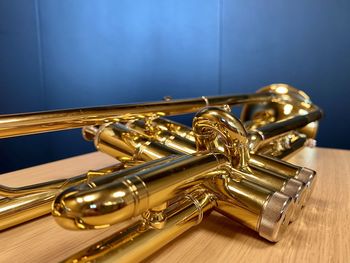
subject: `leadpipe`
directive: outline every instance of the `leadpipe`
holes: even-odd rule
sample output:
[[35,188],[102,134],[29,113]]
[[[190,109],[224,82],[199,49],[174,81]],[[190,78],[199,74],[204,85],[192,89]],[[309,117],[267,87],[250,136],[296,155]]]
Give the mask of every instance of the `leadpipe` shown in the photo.
[[263,94],[213,96],[189,99],[184,99],[141,103],[104,106],[86,108],[70,109],[28,113],[4,115],[0,115],[0,138],[4,138],[62,130],[77,128],[89,125],[99,125],[113,121],[124,121],[138,119],[155,116],[175,115],[195,112],[203,107],[210,105],[232,105],[237,104],[262,102],[268,100],[273,100],[276,96],[273,94],[265,93]]

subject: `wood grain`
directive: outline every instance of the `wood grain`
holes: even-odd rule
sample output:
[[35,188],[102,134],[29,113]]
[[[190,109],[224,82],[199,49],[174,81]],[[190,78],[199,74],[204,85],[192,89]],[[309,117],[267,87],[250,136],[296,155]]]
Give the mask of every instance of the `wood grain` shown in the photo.
[[[301,218],[290,226],[289,233],[283,240],[276,244],[269,243],[260,238],[253,232],[216,213],[211,214],[199,225],[168,244],[155,255],[149,258],[146,262],[317,262],[348,262],[350,257],[350,151],[318,148],[314,149],[305,148],[292,157],[289,161],[317,170],[319,176],[318,184],[308,205],[303,211]],[[60,228],[51,217],[47,216],[0,233],[0,262],[57,262],[88,245],[120,229],[124,224],[117,225],[108,229],[83,232],[68,231]],[[56,178],[63,178],[80,174],[90,169],[95,169],[116,163],[113,159],[100,153],[93,153],[6,174],[0,176],[0,183],[15,186],[24,185]]]

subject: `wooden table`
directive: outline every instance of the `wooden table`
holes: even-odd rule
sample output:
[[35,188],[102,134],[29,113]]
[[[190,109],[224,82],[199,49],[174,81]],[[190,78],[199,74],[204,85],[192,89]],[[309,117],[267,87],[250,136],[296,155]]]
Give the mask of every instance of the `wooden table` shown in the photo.
[[[318,185],[301,217],[290,226],[289,233],[283,240],[276,244],[272,244],[261,239],[253,232],[216,213],[212,214],[200,224],[162,248],[158,253],[146,261],[153,262],[349,262],[350,256],[350,151],[319,148],[315,149],[305,148],[290,159],[291,162],[317,170],[319,177]],[[108,229],[83,232],[68,231],[59,227],[49,215],[0,233],[0,262],[56,262],[62,260],[73,253],[105,237],[119,229],[123,225],[118,225]],[[115,163],[113,159],[101,153],[92,153],[6,174],[0,176],[0,183],[16,186],[29,184],[55,178],[63,178],[80,174],[90,169],[100,168]]]

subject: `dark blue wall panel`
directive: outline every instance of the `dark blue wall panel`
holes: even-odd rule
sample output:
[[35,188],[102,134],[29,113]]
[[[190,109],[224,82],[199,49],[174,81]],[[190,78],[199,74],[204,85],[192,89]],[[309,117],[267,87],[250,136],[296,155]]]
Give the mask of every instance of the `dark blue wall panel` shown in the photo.
[[36,15],[36,7],[34,1],[16,1],[0,1],[0,79],[1,101],[1,113],[13,113],[17,112],[38,110],[42,109],[44,105],[43,100],[43,86],[41,80],[41,69],[40,65]]
[[[40,1],[39,11],[45,84],[47,95],[46,99],[51,108],[63,108],[151,100],[160,100],[166,95],[177,97],[185,97],[218,92],[218,30],[219,20],[217,3],[213,1],[204,1],[194,0],[181,2],[177,1],[82,1]],[[52,135],[51,148],[54,149],[53,158],[77,154],[84,150],[88,150],[89,144],[82,141],[79,132],[66,132],[59,135]]]
[[45,83],[47,88],[50,107],[82,106],[109,103],[137,101],[152,99],[161,99],[163,95],[170,95],[184,97],[217,92],[218,84],[218,9],[216,1],[201,1],[197,0],[185,1],[82,1],[40,1],[40,15]]
[[[41,76],[40,47],[38,44],[38,38],[36,14],[36,6],[34,1],[24,1],[15,0],[11,1],[0,1],[0,114],[30,111],[41,110],[45,109],[44,91]],[[52,160],[48,154],[49,150],[48,144],[47,135],[42,136],[35,136],[0,140],[0,171],[14,170],[20,168]]]
[[221,88],[223,93],[235,91],[246,92],[268,84],[281,82],[293,85],[309,94],[313,101],[324,109],[325,117],[321,123],[318,139],[319,145],[323,146],[341,148],[350,148],[350,141],[347,135],[350,119],[350,114],[346,113],[349,108],[350,84],[350,2],[345,0],[341,1],[322,1],[318,0],[298,1],[282,1],[274,0],[262,1],[244,0],[228,1],[224,0],[222,20],[222,46]]

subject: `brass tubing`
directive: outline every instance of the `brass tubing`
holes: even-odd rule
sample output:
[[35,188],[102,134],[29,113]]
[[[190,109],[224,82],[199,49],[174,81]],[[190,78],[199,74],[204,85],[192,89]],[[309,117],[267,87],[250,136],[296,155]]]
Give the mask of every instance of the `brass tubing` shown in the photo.
[[[114,171],[106,173],[104,168],[100,170],[94,171],[88,173],[89,177],[90,178],[86,181],[81,183],[85,183],[87,184],[92,188],[99,186],[103,186],[103,185],[111,183],[117,180],[126,176],[128,176],[138,172],[145,171],[151,168],[156,167],[159,165],[166,165],[172,161],[172,160],[177,157],[173,155],[169,155],[161,158],[146,162],[143,162],[135,166],[129,167],[125,169],[118,171]],[[92,175],[92,177],[89,176]]]
[[[143,135],[131,130],[120,124],[110,124],[107,126],[103,126],[96,132],[96,136],[94,140],[96,146],[99,150],[108,154],[120,160],[127,158],[123,149],[128,148],[124,145],[130,146],[135,140],[142,140],[143,144],[137,143],[138,147],[130,147],[130,149],[134,149],[134,151],[128,151],[128,155],[137,156],[138,159],[147,161],[149,155],[140,155],[139,149],[141,144],[147,146],[143,149],[148,153],[158,153],[153,155],[153,158],[158,158],[161,156],[166,156],[173,153],[170,147],[173,147],[185,154],[191,154],[196,152],[195,146],[192,142],[178,136],[173,136],[167,137],[159,136],[166,131],[155,134],[154,138],[164,142],[167,141],[167,145],[157,144],[149,137],[148,139]],[[295,215],[291,218],[295,220],[299,214],[302,206],[306,201],[304,196],[308,196],[305,191],[305,187],[302,183],[291,177],[267,171],[267,170],[254,173],[244,169],[240,176],[245,179],[274,191],[279,191],[292,197],[295,202]],[[137,128],[139,122],[135,122],[132,126]],[[87,129],[86,132],[92,132],[91,129]],[[244,138],[238,136],[244,143]],[[241,158],[239,154],[234,158]],[[140,125],[138,129],[142,128],[142,124],[139,124]],[[241,160],[234,160],[237,162],[241,162]],[[155,149],[153,145],[158,145]],[[244,163],[245,168],[248,164]],[[88,137],[92,137],[90,134]],[[250,158],[246,158],[248,161]]]
[[[195,143],[195,136],[193,130],[192,132],[192,128],[180,123],[179,123],[165,118],[159,117],[161,118],[152,119],[152,121],[148,124],[153,126],[153,130],[157,130],[168,131],[181,137],[191,141]],[[136,127],[141,125],[145,122],[143,120],[139,120],[141,121],[135,122],[137,124]]]
[[[62,179],[63,183],[61,184],[62,188],[57,187],[49,188],[46,187],[42,188],[38,188],[33,190],[32,186],[29,186],[30,191],[25,190],[24,192],[31,192],[31,193],[24,195],[22,189],[19,189],[20,195],[15,191],[13,196],[15,196],[11,198],[5,197],[7,198],[0,199],[0,231],[19,224],[42,216],[51,212],[51,205],[53,200],[55,196],[64,186],[68,187],[83,181],[83,177],[79,176],[81,180],[74,181],[74,183],[67,183],[66,180]],[[35,186],[39,186],[42,184],[34,185]],[[14,191],[17,188],[12,188]]]
[[12,137],[31,134],[70,129],[77,128],[89,125],[101,125],[108,122],[114,121],[131,120],[154,116],[176,115],[194,112],[208,105],[228,105],[248,103],[254,103],[263,102],[267,100],[272,100],[277,96],[269,93],[259,93],[261,94],[216,96],[188,99],[131,104],[127,104],[76,109],[57,110],[53,111],[27,113],[4,115],[0,115],[0,138]]
[[0,199],[0,231],[8,228],[42,216],[51,212],[51,205],[55,196],[61,189],[78,184],[87,179],[86,175],[81,175],[67,179],[60,179],[38,184],[15,188],[2,186],[3,194],[11,197]]
[[250,140],[249,147],[251,152],[255,152],[259,151],[261,147],[269,143],[273,139],[281,137],[282,135],[294,130],[302,128],[309,124],[318,120],[322,117],[322,112],[319,108],[303,115],[292,116],[288,118],[274,122],[265,124],[261,126],[257,127],[249,132],[249,142]]
[[94,177],[98,175],[103,175],[122,169],[122,164],[118,164],[110,166],[97,170],[92,170],[85,174],[80,175],[70,178],[58,179],[36,184],[29,185],[18,187],[11,187],[3,185],[0,185],[0,196],[13,198],[28,195],[45,192],[49,191],[62,189],[62,188],[71,186],[75,184],[78,184],[88,178]]
[[162,131],[160,132],[159,132],[153,136],[151,136],[164,145],[170,148],[170,149],[174,149],[178,151],[183,153],[190,154],[196,153],[196,144],[194,143],[189,143],[187,139],[171,133],[172,132],[166,131]]
[[172,149],[168,149],[164,153],[164,147],[158,142],[150,142],[145,138],[132,131],[123,125],[117,123],[113,124],[111,123],[100,127],[97,131],[92,131],[90,128],[84,129],[83,133],[85,138],[91,137],[90,133],[95,132],[94,141],[95,146],[99,151],[107,153],[122,162],[140,160],[144,161],[148,161],[156,159],[173,154],[180,154],[180,152]]
[[[239,176],[249,181],[274,191],[279,191],[293,198],[295,208],[294,213],[291,217],[292,221],[296,220],[300,213],[303,205],[305,205],[310,192],[306,184],[297,180],[291,176],[289,176],[265,169],[261,169],[257,167],[251,170],[253,171],[243,169]],[[187,154],[195,152],[195,144],[191,141],[185,139],[180,136],[181,140],[179,140],[179,136],[176,135],[172,136],[166,136],[168,142],[167,145],[169,147],[174,147],[171,145],[176,145],[178,141],[179,143],[175,148]],[[135,122],[129,125],[133,128],[135,127],[137,130],[142,131],[143,124],[139,122]],[[166,132],[164,131],[156,132],[149,137],[162,141],[162,136],[158,135]],[[206,127],[211,124],[215,125],[216,122],[211,119],[209,123],[206,122]],[[143,135],[148,133],[144,130]],[[247,158],[248,162],[252,157]],[[210,112],[209,116],[212,116]],[[206,147],[207,144],[203,146]],[[250,169],[254,167],[249,167]]]
[[[236,172],[230,168],[226,158],[221,155],[223,159],[222,163],[217,163],[217,157],[211,155],[210,159],[196,156],[198,161],[193,161],[194,156],[184,155],[178,164],[174,164],[176,158],[169,163],[130,175],[108,184],[98,184],[101,188],[92,183],[68,189],[56,198],[53,214],[60,225],[69,229],[79,229],[102,228],[141,214],[147,210],[158,206],[172,198],[176,197],[190,187],[203,183],[216,192],[220,205],[227,216],[233,218],[256,231],[263,237],[273,242],[278,241],[283,234],[290,220],[290,216],[294,210],[294,205],[291,197],[267,189],[245,180],[232,181],[231,177],[236,176]],[[105,177],[95,179],[101,182]],[[186,164],[184,165],[184,160],[189,160]]]
[[[129,129],[128,132],[131,133],[134,131],[149,139],[152,139],[152,141],[159,142],[164,145],[170,148],[182,153],[191,154],[196,152],[196,145],[194,140],[193,143],[189,143],[189,140],[185,137],[180,136],[174,133],[169,130],[166,130],[166,127],[161,127],[161,125],[166,124],[166,120],[162,121],[162,123],[158,122],[156,118],[150,122],[146,125],[145,121],[141,120],[136,121],[132,122],[126,124]],[[88,126],[82,134],[90,133],[91,135],[86,136],[92,138],[92,134],[97,134],[99,132],[93,132]],[[137,137],[136,133],[133,137]],[[154,124],[157,127],[153,127]]]
[[[136,129],[138,132],[145,133],[152,136],[158,136],[166,131],[170,132],[174,136],[184,138],[195,143],[195,136],[193,130],[189,127],[180,123],[178,123],[168,119],[159,117],[161,118],[153,119],[146,124],[152,127],[148,127],[143,120],[136,121],[134,122],[130,122],[129,125],[132,129]],[[261,131],[269,134],[264,137],[264,141],[261,145],[262,148],[266,145],[266,149],[258,149],[257,152],[264,152],[269,150],[271,151],[269,144],[271,142],[275,139],[281,138],[288,135],[282,135],[287,131],[291,130],[290,125],[288,126],[288,123],[292,123],[298,128],[308,125],[309,123],[319,119],[322,115],[322,111],[314,105],[315,110],[305,115],[291,117],[281,120],[277,122],[281,127],[274,126],[275,123],[268,123],[261,126]],[[301,137],[297,142],[291,142],[291,146],[290,149],[284,149],[277,157],[282,158],[290,154],[300,148],[304,146],[303,142],[307,140]],[[250,134],[250,145],[253,146],[254,140],[259,139],[260,136],[255,133]],[[252,138],[254,134],[257,138]],[[303,122],[305,124],[300,124]]]
[[68,229],[93,229],[106,227],[139,215],[149,209],[161,205],[182,193],[183,190],[192,186],[197,185],[202,181],[207,179],[211,172],[215,171],[223,164],[227,163],[227,158],[221,154],[209,154],[200,156],[186,155],[174,157],[170,162],[126,176],[108,184],[92,188],[90,184],[84,184],[64,190],[56,198],[53,207],[53,214],[58,224]]
[[[240,222],[254,230],[259,232],[260,235],[273,242],[277,241],[284,231],[285,226],[280,219],[286,217],[284,222],[288,224],[295,207],[294,202],[291,203],[292,198],[288,196],[270,190],[260,186],[254,186],[255,184],[243,179],[234,183],[227,183],[225,187],[231,186],[224,192],[232,199],[228,200],[226,196],[223,197],[225,201],[220,203],[232,206],[231,210],[228,210],[235,213],[229,217],[235,218]],[[227,177],[244,178],[244,173],[231,169],[226,170],[221,168],[213,172],[210,172],[213,177],[222,177],[224,173]],[[272,221],[267,219],[271,217],[271,210],[270,206],[274,206],[275,212],[278,206],[280,214],[274,217]],[[119,137],[119,140],[123,140],[127,138],[132,141],[132,134],[136,135],[134,132],[130,132],[129,135],[125,134],[121,137]],[[261,206],[257,207],[256,199],[262,195],[264,200],[260,202]],[[117,135],[114,139],[115,146],[116,148],[124,143],[117,143]],[[192,143],[186,140],[189,143],[186,149],[190,149],[195,147]],[[168,147],[163,145],[163,151],[165,152]],[[84,132],[93,132],[90,128]],[[279,177],[273,177],[274,180],[280,180]],[[218,182],[211,189],[215,189]],[[92,138],[91,134],[87,137]],[[137,134],[138,139],[141,135]],[[124,127],[122,131],[126,131]],[[95,132],[96,135],[101,134]],[[174,144],[176,144],[176,140],[174,140]],[[241,195],[236,194],[241,192]],[[272,176],[268,174],[267,177]],[[119,134],[117,131],[115,134]],[[153,141],[149,139],[151,143]],[[220,189],[224,189],[222,186]]]
[[208,214],[212,209],[215,204],[215,196],[209,193],[203,193],[200,195],[193,195],[186,197],[173,207],[168,208],[165,212],[167,220],[164,226],[161,230],[152,228],[143,219],[110,236],[80,251],[61,262],[71,263],[96,262],[111,263],[117,262],[121,263],[126,262],[139,262],[146,258],[186,231],[190,228],[200,223],[204,215]]
[[196,139],[196,143],[197,151],[217,151],[218,145],[223,145],[224,152],[229,158],[234,168],[241,170],[248,170],[248,164],[249,154],[247,146],[248,142],[247,133],[242,123],[236,118],[228,112],[218,107],[206,107],[199,111],[195,116],[192,124]]
[[256,154],[251,154],[250,164],[253,165],[258,166],[277,173],[284,174],[288,176],[291,176],[305,183],[309,183],[310,181],[314,180],[316,173],[316,172],[308,168],[297,166],[279,159],[267,156]]
[[66,179],[57,179],[59,180],[54,180],[46,182],[31,185],[19,187],[11,187],[4,185],[0,185],[0,196],[7,197],[18,197],[28,195],[30,194],[41,193],[49,190],[61,188],[63,184],[68,180]]
[[[279,159],[259,154],[250,153],[249,165],[254,165],[262,167],[268,170],[288,177],[292,177],[306,184],[307,187],[310,188],[307,195],[306,200],[308,199],[310,195],[314,188],[316,180],[316,172],[310,169],[303,167],[297,166]],[[169,136],[169,140],[173,140],[172,144],[176,144],[178,136],[186,140],[181,141],[181,147],[179,146],[175,149],[186,149],[195,147],[194,143],[195,139],[194,134],[191,128],[179,123],[174,122],[164,118],[159,118],[151,121],[151,125],[154,125],[154,127],[163,127],[163,129],[168,128],[171,133],[173,137]],[[145,134],[145,126],[142,125],[142,121],[137,122],[132,122],[129,124],[132,129],[136,128],[141,133]],[[298,139],[297,146],[293,144],[291,147],[291,151],[294,151],[301,146],[298,144],[304,144],[305,140],[302,138],[300,143]],[[186,148],[182,146],[186,141],[187,139],[187,143]],[[159,135],[155,135],[154,138],[158,139]],[[268,146],[266,150],[271,150]],[[179,133],[176,131],[181,131]],[[153,134],[149,135],[152,136]]]
[[[150,162],[144,163],[138,166],[116,172],[123,167],[119,165],[110,166],[97,170],[92,170],[85,174],[67,179],[58,180],[52,181],[54,184],[47,183],[28,186],[27,185],[25,191],[26,195],[23,195],[22,188],[12,188],[13,198],[6,198],[0,199],[0,231],[50,213],[52,204],[56,195],[64,189],[87,181],[93,185],[100,185],[112,182],[123,176],[166,162],[172,158],[172,156],[171,156]],[[60,180],[63,183],[58,184]],[[45,186],[42,188],[38,187],[40,186]],[[27,194],[29,189],[30,194]]]
[[[231,157],[231,163],[233,163],[233,168],[235,168],[242,172],[242,178],[254,183],[275,191],[279,191],[293,198],[295,206],[295,212],[292,218],[293,222],[297,218],[307,195],[307,189],[303,183],[293,178],[265,170],[252,169],[249,165],[250,153],[249,154],[247,134],[243,124],[236,118],[225,110],[217,107],[207,107],[197,113],[193,121],[193,129],[196,136],[197,148],[204,150],[211,150],[211,147],[218,149],[218,145],[223,145],[224,151],[228,153]],[[210,138],[215,138],[216,144],[212,146],[208,142],[207,136]],[[235,160],[238,156],[239,160]]]
[[37,193],[19,197],[13,199],[7,198],[0,199],[0,231],[33,219],[44,215],[50,213],[51,209],[51,205],[57,192],[58,191],[52,190],[41,193]]
[[264,139],[268,139],[273,137],[278,136],[283,133],[301,128],[307,125],[312,122],[319,120],[322,116],[322,112],[320,109],[316,109],[303,115],[299,115],[287,118],[288,119],[279,120],[275,122],[266,124],[260,127],[256,128],[256,131],[263,136]]
[[[128,145],[136,139],[148,143],[144,145],[151,148],[146,148],[148,152],[157,152],[154,158],[158,158],[161,156],[166,156],[172,154],[171,146],[176,145],[176,149],[181,151],[186,154],[191,154],[195,152],[195,146],[192,142],[182,138],[180,141],[178,136],[171,136],[165,140],[172,141],[165,146],[161,144],[157,146],[156,150],[151,149],[154,142],[152,139],[144,137],[120,124],[111,124],[102,128],[96,133],[95,144],[98,149],[120,160],[127,157],[120,154],[125,146],[123,145]],[[299,207],[301,205],[300,201],[305,201],[301,195],[304,190],[304,187],[302,183],[289,176],[282,175],[275,172],[271,172],[265,169],[264,171],[260,170],[259,171],[255,170],[251,174],[248,170],[239,174],[245,179],[272,190],[285,192],[288,195],[292,195]],[[127,153],[130,155],[135,156],[135,151],[138,152],[138,149],[134,147],[134,152],[130,151]],[[137,154],[141,160],[148,161],[148,156],[144,159],[142,158],[144,155]],[[163,140],[162,137],[160,139],[159,134],[155,135],[155,139]],[[136,127],[138,123],[134,123],[132,127]],[[291,186],[292,188],[294,192],[291,192]],[[104,146],[108,144],[108,148]],[[103,133],[105,136],[101,136]]]
[[307,142],[307,137],[303,134],[296,133],[292,132],[294,133],[288,133],[272,141],[267,140],[260,143],[260,147],[255,152],[253,149],[252,153],[254,153],[269,156],[276,158],[284,158],[289,155],[304,147]]

